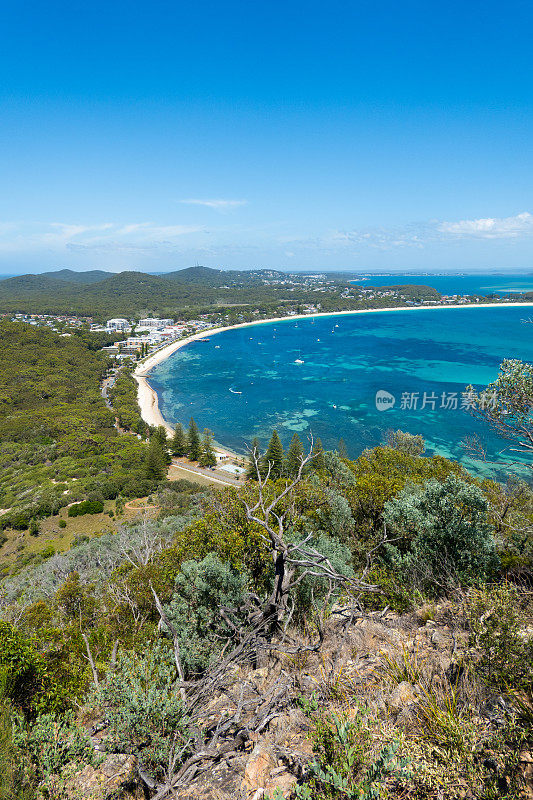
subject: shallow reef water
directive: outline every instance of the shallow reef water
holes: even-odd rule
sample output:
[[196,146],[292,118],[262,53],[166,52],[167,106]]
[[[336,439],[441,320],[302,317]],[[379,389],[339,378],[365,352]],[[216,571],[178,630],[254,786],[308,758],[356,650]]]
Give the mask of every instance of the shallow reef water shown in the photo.
[[470,415],[464,393],[468,383],[481,388],[496,378],[500,362],[506,357],[533,361],[533,326],[522,323],[529,315],[529,307],[422,309],[287,320],[225,331],[207,340],[190,343],[154,368],[149,381],[158,394],[161,411],[168,421],[187,423],[192,415],[200,428],[209,427],[218,442],[242,453],[255,435],[265,447],[273,428],[277,428],[285,446],[296,431],[304,442],[310,434],[320,438],[326,449],[335,448],[343,438],[350,456],[355,458],[365,448],[380,444],[387,429],[400,429],[425,436],[428,451],[455,458],[481,474],[498,474],[498,466],[471,461],[463,443],[466,437],[478,434],[483,438],[490,459],[506,465],[505,442]]

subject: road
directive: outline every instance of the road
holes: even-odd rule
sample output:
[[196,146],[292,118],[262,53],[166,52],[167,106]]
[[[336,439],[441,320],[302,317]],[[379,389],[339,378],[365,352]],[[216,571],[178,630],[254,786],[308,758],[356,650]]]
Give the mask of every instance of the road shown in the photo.
[[210,483],[222,486],[231,486],[240,487],[244,485],[244,481],[235,479],[225,474],[219,470],[214,470],[202,468],[194,465],[189,462],[184,462],[177,459],[173,459],[170,469],[174,469],[179,472],[191,475],[191,480],[196,476],[200,476]]

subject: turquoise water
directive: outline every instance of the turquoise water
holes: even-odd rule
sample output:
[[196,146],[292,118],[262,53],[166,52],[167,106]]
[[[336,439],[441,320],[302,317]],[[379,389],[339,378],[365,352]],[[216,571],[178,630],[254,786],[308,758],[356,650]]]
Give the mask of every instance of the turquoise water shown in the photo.
[[[311,433],[321,439],[325,448],[335,448],[342,437],[352,458],[365,448],[378,445],[389,428],[424,434],[428,450],[461,460],[467,467],[472,465],[460,441],[475,432],[483,434],[491,458],[503,459],[498,453],[506,445],[462,409],[441,408],[443,392],[445,404],[455,392],[460,406],[465,385],[484,386],[497,376],[499,364],[505,357],[533,361],[533,325],[522,324],[520,320],[533,314],[533,308],[488,308],[401,311],[321,317],[297,321],[288,320],[231,330],[214,336],[207,342],[193,342],[179,350],[152,371],[149,382],[158,393],[161,411],[168,421],[187,423],[192,415],[201,429],[210,427],[217,441],[242,453],[255,435],[265,444],[275,426],[286,446],[295,431],[304,440]],[[376,409],[376,393],[383,390],[395,397],[395,406],[386,411]]]
[[361,281],[352,281],[353,285],[364,287],[373,286],[384,286],[410,284],[431,286],[442,294],[450,295],[457,294],[473,294],[477,295],[504,294],[511,292],[520,292],[533,291],[533,273],[528,274],[520,273],[507,273],[503,274],[435,275],[414,275],[396,274],[392,276],[371,276]]

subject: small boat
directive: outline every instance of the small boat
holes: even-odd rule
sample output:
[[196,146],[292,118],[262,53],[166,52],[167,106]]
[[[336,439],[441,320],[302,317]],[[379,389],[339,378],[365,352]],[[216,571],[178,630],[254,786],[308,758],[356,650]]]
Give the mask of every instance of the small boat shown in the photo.
[[216,345],[218,346],[215,346],[215,349],[220,349],[220,346]]
[[211,340],[208,338],[200,338],[196,341],[204,342],[208,342]]
[[301,359],[299,358],[294,361],[295,364],[302,364],[305,362]]
[[235,390],[230,387],[229,390],[231,393],[238,394],[242,394],[242,391]]

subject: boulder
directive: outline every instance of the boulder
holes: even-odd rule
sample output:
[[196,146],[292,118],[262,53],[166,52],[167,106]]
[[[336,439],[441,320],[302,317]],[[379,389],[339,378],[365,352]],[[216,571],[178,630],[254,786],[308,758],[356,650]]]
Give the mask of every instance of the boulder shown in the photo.
[[388,701],[389,706],[399,711],[403,710],[405,707],[417,702],[418,697],[413,685],[406,681],[402,681],[393,691]]
[[277,762],[271,748],[267,744],[257,743],[250,755],[246,764],[243,781],[243,789],[246,789],[252,796],[260,788],[265,788],[270,778],[270,772],[277,767]]
[[137,774],[137,760],[134,756],[123,754],[113,754],[107,756],[100,766],[94,767],[87,765],[80,771],[72,775],[67,781],[65,787],[66,796],[75,800],[81,799],[86,800],[141,800],[144,796]]
[[533,757],[530,751],[523,750],[519,754],[519,761],[518,768],[525,786],[524,787],[524,797],[528,800],[533,800]]
[[283,797],[288,798],[297,780],[295,776],[283,765],[278,766],[274,753],[268,744],[262,743],[255,746],[246,764],[242,788],[248,800],[259,800],[265,796],[272,796],[279,789]]

